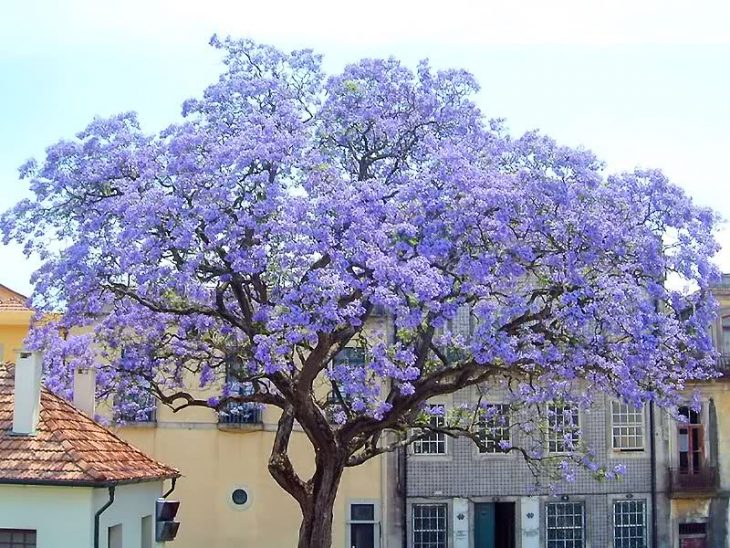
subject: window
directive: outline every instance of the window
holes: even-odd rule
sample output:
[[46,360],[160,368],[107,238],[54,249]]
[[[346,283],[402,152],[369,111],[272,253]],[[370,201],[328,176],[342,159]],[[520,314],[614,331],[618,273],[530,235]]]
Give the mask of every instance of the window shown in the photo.
[[447,504],[416,504],[412,506],[413,512],[413,548],[447,548]]
[[[353,403],[353,398],[349,396],[344,389],[342,383],[336,383],[333,379],[332,384],[333,388],[328,394],[327,399],[324,403],[326,413],[329,421],[335,423],[341,423],[345,421],[348,412],[352,410]],[[366,354],[364,348],[356,347],[346,347],[339,351],[332,359],[331,366],[335,367],[343,365],[347,366],[364,367]]]
[[571,451],[576,444],[580,441],[579,422],[579,411],[576,405],[565,404],[550,404],[548,407],[548,431],[547,435],[548,447],[548,451],[552,453],[563,453]]
[[333,365],[350,365],[361,366],[365,364],[365,352],[364,348],[356,347],[345,347],[334,356],[332,360]]
[[679,473],[683,474],[700,474],[703,470],[705,466],[704,457],[704,431],[699,413],[686,406],[679,408],[679,414],[686,418],[686,422],[679,423],[677,436]]
[[612,430],[612,445],[614,450],[625,452],[644,451],[644,414],[643,407],[637,408],[631,405],[616,401],[611,401],[611,408]]
[[0,548],[36,548],[36,530],[0,529]]
[[149,516],[144,516],[141,520],[141,535],[140,548],[152,548],[153,536],[153,520],[151,515],[147,515]]
[[[233,401],[229,401],[220,408],[219,413],[219,423],[226,424],[256,424],[262,422],[261,410],[261,406],[256,403]],[[230,396],[244,396],[253,394],[254,389],[251,383],[239,381],[242,375],[240,362],[232,362],[226,365],[226,378],[225,380]]]
[[642,500],[623,500],[621,501],[615,501],[613,505],[613,519],[614,539],[613,544],[614,548],[647,548],[647,532],[646,503]]
[[135,386],[124,392],[118,393],[116,399],[116,407],[117,419],[126,422],[154,422],[156,419],[156,398],[144,388]]
[[479,448],[479,452],[485,454],[495,454],[508,452],[500,446],[500,442],[510,442],[510,429],[509,406],[505,404],[489,404],[483,410],[478,425],[480,438],[485,447]]
[[582,503],[560,502],[558,503],[548,503],[546,506],[546,548],[584,548],[584,507]]
[[123,548],[122,530],[122,526],[123,525],[119,524],[108,528],[108,542],[107,544],[108,548]]
[[691,523],[680,523],[678,527],[679,537],[679,548],[705,548],[707,544],[706,523],[700,522],[695,522]]
[[377,522],[376,513],[376,506],[372,503],[351,503],[349,507],[349,522],[348,520],[349,535],[348,548],[375,548],[378,535],[376,529]]
[[[446,442],[446,436],[444,433],[430,432],[419,440],[414,442],[412,446],[412,452],[417,455],[445,455],[447,451]],[[442,428],[446,425],[445,416],[445,405],[431,405],[431,411],[433,413],[430,418],[430,425],[435,428]]]

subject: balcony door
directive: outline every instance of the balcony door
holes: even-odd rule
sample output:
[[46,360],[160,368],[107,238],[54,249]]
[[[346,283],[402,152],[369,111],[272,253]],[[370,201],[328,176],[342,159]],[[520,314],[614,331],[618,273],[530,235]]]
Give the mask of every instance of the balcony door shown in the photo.
[[687,407],[680,407],[679,413],[687,418],[687,422],[678,424],[678,463],[679,473],[689,475],[700,474],[705,464],[704,455],[704,426],[701,422],[699,413]]

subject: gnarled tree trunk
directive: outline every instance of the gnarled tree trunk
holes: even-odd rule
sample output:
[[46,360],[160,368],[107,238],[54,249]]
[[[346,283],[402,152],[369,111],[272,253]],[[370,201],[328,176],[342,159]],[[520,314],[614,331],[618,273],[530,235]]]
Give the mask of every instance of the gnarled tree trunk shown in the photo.
[[345,452],[335,445],[321,444],[315,447],[315,473],[307,482],[303,481],[296,473],[288,456],[288,447],[294,421],[294,413],[292,407],[284,409],[278,425],[276,437],[273,445],[268,468],[275,481],[298,502],[302,513],[302,521],[299,532],[298,548],[332,548],[332,529],[334,504],[347,459]]
[[309,495],[309,503],[301,505],[302,515],[302,522],[300,526],[298,548],[330,548],[332,544],[333,511],[336,497],[340,482],[344,469],[344,459],[337,455],[327,455],[318,453],[315,473],[311,480],[311,491]]

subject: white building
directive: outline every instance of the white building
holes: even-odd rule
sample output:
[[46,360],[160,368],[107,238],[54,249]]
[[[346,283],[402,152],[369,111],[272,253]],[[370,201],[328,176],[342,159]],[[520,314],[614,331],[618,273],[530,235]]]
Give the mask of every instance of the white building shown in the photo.
[[[164,495],[164,482],[170,479],[172,489],[179,472],[154,460],[122,440],[67,402],[41,388],[41,362],[39,354],[20,352],[16,367],[0,364],[0,548],[151,548],[165,545],[156,541],[156,500]],[[82,375],[75,389],[75,404],[93,415],[93,374],[91,381],[85,383]]]

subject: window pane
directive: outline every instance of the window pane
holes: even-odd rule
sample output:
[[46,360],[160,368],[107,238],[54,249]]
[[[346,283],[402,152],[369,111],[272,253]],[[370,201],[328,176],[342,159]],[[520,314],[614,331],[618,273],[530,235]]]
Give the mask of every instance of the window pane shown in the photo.
[[351,547],[347,548],[374,548],[375,532],[375,524],[350,524],[350,541]]
[[564,503],[550,503],[546,505],[546,544],[547,548],[584,548],[584,508],[582,503]]
[[350,517],[352,521],[374,521],[374,504],[351,504],[350,509]]
[[646,509],[646,503],[642,500],[628,500],[624,501],[615,501],[613,507],[614,535],[614,548],[646,548],[647,544]]
[[549,404],[547,411],[548,424],[547,443],[548,451],[552,453],[562,453],[569,452],[580,442],[579,417],[579,410],[577,406],[570,404]]
[[[431,432],[412,444],[412,452],[415,454],[446,454],[446,434]],[[430,408],[439,414],[433,414],[430,419],[430,423],[432,427],[439,428],[444,427],[446,423],[445,418],[445,409],[444,405],[434,405]]]
[[479,435],[485,448],[479,448],[480,453],[501,453],[508,452],[499,443],[505,441],[508,445],[510,441],[510,427],[509,406],[504,404],[488,404],[482,411],[478,426],[479,430]]
[[614,449],[624,451],[640,451],[644,449],[644,415],[643,408],[636,408],[632,406],[621,402],[613,401],[611,405],[612,423],[612,444]]
[[447,508],[446,504],[418,504],[413,506],[413,548],[446,548],[447,544],[446,540],[447,536],[447,520],[446,516]]

